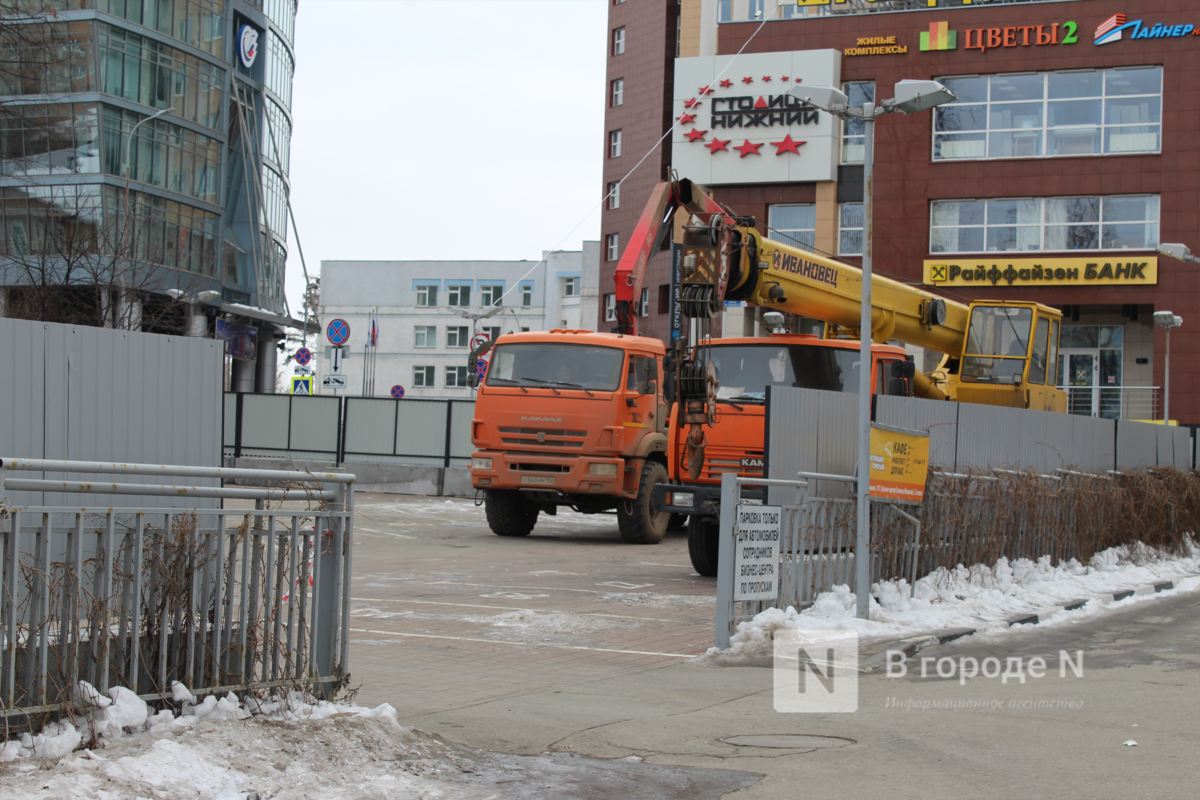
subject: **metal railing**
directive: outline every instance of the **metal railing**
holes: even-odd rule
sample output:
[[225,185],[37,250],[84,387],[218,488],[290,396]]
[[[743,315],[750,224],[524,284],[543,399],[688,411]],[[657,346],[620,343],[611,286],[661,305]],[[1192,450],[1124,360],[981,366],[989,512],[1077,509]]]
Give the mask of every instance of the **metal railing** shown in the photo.
[[1067,411],[1072,414],[1110,419],[1146,420],[1159,420],[1162,416],[1162,399],[1160,387],[1154,386],[1062,386],[1056,387],[1067,394]]
[[[354,474],[3,458],[0,467],[0,717],[26,716],[68,709],[73,685],[84,679],[104,692],[116,684],[130,688],[147,700],[171,698],[171,684],[178,680],[198,695],[290,686],[329,696],[348,679],[348,616],[352,562]],[[91,493],[255,501],[255,509],[168,509],[10,505],[7,491]],[[272,488],[148,484],[10,477],[13,472],[79,473],[224,480],[248,479]]]

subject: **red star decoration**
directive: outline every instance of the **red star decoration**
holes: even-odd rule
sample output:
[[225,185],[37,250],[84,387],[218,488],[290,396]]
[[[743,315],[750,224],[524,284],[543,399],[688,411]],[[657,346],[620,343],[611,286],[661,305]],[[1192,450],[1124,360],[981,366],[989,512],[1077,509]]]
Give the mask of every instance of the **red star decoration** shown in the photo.
[[686,109],[697,108],[702,102],[697,100],[694,97],[684,102],[684,106]]
[[702,140],[707,131],[703,131],[694,129],[686,133],[689,142],[694,142],[698,140]]
[[728,79],[723,79],[719,85],[724,88],[728,88],[732,85],[732,81]]
[[745,84],[749,84],[753,82],[753,78],[751,77],[743,77],[742,82]]
[[795,78],[795,82],[797,83],[801,83],[803,79],[799,78]]
[[742,145],[734,148],[736,150],[740,151],[741,155],[740,157],[743,158],[750,154],[761,155],[758,150],[762,145],[762,143],[754,144],[750,143],[747,138]]
[[805,141],[794,141],[791,138],[789,133],[782,141],[770,143],[777,148],[776,156],[780,155],[786,152],[790,152],[799,155],[798,147],[806,143]]
[[701,95],[711,94],[712,90],[711,86],[702,86],[704,87],[699,87],[699,91]]
[[762,78],[763,82],[769,82],[771,81],[771,77],[769,76],[763,76]]
[[691,123],[695,118],[695,114],[685,114],[678,118],[681,125],[685,125]]
[[729,140],[721,140],[714,138],[714,140],[706,145],[710,149],[710,153],[714,154],[718,151],[727,149],[726,145],[729,145]]
[[785,76],[781,76],[781,80],[786,82],[787,81],[789,80],[789,76],[783,75]]

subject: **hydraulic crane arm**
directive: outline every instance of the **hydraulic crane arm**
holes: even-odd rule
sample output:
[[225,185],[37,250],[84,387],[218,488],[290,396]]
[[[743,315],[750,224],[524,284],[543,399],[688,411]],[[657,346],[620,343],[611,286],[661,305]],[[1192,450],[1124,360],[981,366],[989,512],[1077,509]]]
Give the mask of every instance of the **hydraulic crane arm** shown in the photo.
[[672,217],[677,209],[682,208],[694,215],[728,221],[727,225],[732,225],[737,219],[730,210],[715,201],[705,188],[686,179],[661,182],[656,186],[628,242],[615,271],[615,302],[618,334],[639,335],[635,303],[640,299],[648,261],[661,247],[672,229]]

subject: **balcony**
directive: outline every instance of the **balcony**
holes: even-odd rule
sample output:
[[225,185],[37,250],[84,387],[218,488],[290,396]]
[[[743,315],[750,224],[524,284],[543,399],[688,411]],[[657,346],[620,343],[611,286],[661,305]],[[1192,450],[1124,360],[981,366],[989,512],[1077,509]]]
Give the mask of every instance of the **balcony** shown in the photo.
[[1061,0],[931,0],[851,0],[799,0],[799,4],[794,0],[737,0],[718,0],[718,23],[735,23],[761,21],[765,15],[769,20],[780,20],[917,11],[943,10],[947,8],[966,7],[970,8],[1033,2],[1061,2]]

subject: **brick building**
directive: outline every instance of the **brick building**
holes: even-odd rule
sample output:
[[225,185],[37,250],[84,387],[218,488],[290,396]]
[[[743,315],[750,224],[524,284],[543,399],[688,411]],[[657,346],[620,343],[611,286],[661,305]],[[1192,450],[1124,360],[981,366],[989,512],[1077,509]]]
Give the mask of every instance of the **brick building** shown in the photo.
[[[1159,242],[1179,242],[1200,250],[1200,70],[1200,15],[1171,0],[1147,0],[1134,6],[1115,0],[1030,0],[981,4],[958,0],[831,0],[798,6],[760,0],[613,0],[610,12],[609,88],[604,179],[607,186],[623,177],[675,120],[691,114],[622,186],[619,207],[605,209],[601,237],[622,249],[650,190],[671,168],[712,188],[718,200],[757,219],[760,232],[858,264],[862,248],[862,129],[818,114],[787,114],[786,89],[803,82],[839,84],[854,102],[888,98],[900,79],[937,79],[953,89],[960,99],[933,112],[885,115],[875,126],[875,271],[964,301],[980,298],[1036,300],[1063,309],[1065,316],[1058,376],[1075,413],[1143,419],[1161,416],[1166,333],[1152,322],[1153,311],[1170,310],[1185,320],[1171,338],[1171,417],[1185,424],[1200,424],[1200,281],[1194,265],[1156,254]],[[666,254],[658,255],[648,269],[650,334],[666,334],[666,312],[655,300],[668,275]],[[724,330],[739,335],[757,330],[755,310],[732,308],[725,313]],[[600,286],[609,286],[616,258],[609,247],[602,255]],[[711,92],[684,77],[711,73]],[[614,132],[620,132],[620,153],[611,150]]]

